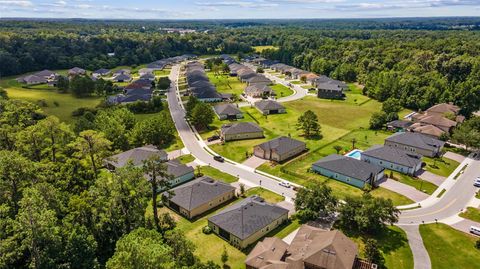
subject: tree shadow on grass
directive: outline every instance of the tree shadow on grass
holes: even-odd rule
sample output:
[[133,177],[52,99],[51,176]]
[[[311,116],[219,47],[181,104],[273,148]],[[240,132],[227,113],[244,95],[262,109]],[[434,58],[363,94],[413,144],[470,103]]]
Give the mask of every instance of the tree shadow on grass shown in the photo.
[[349,237],[362,239],[363,242],[370,238],[377,240],[379,248],[384,254],[388,254],[408,245],[408,241],[405,234],[400,231],[397,231],[392,229],[386,228],[374,234],[369,235],[361,232],[353,231],[348,230],[341,227],[334,227],[340,229]]

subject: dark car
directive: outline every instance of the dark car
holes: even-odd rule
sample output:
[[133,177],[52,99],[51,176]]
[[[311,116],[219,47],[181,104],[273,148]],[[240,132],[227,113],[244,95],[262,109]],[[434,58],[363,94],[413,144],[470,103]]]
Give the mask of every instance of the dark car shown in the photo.
[[224,158],[221,156],[217,155],[213,157],[214,159],[215,160],[219,162],[224,162]]
[[207,138],[207,141],[210,142],[220,139],[220,136],[216,135],[214,135],[212,136]]

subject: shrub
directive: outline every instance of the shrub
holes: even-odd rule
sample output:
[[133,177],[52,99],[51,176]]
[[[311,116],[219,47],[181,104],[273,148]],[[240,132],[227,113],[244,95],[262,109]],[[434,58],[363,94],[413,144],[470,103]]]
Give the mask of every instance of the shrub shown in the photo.
[[56,101],[53,101],[53,103],[57,108],[59,105],[60,104]]
[[43,107],[48,107],[48,104],[45,99],[41,99],[37,101],[38,106]]
[[202,232],[205,234],[211,234],[213,232],[211,228],[212,227],[206,226],[202,228]]

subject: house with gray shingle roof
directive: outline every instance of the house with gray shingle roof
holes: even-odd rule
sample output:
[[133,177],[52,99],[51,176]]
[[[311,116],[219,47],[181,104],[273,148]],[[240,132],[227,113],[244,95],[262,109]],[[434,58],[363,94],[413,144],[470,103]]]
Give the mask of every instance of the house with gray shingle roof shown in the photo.
[[107,69],[101,68],[103,69],[99,69],[93,72],[92,75],[97,77],[106,76],[110,74],[112,72],[108,69]]
[[250,85],[260,84],[264,85],[268,85],[272,83],[270,79],[266,78],[264,75],[260,75],[258,74],[254,76],[247,79],[246,80],[247,84]]
[[145,161],[153,156],[158,156],[161,160],[165,161],[169,158],[167,154],[164,150],[160,150],[155,147],[156,146],[150,145],[134,148],[118,154],[112,156],[107,159],[105,163],[108,169],[113,170],[125,166],[130,160],[134,166],[139,166],[143,165],[143,161]]
[[254,155],[260,158],[278,162],[284,161],[298,155],[306,150],[306,145],[304,142],[297,140],[284,136],[282,136],[263,143],[258,145],[254,147]]
[[361,160],[379,166],[402,173],[406,174],[413,175],[422,168],[422,164],[421,155],[414,153],[408,152],[398,148],[385,146],[381,145],[376,145],[372,147],[361,153]]
[[264,84],[252,84],[254,85],[247,86],[244,91],[244,93],[247,97],[248,96],[255,98],[259,98],[269,96],[274,94],[274,91],[268,86]]
[[243,114],[240,109],[236,106],[232,104],[218,104],[214,106],[214,110],[216,114],[220,120],[231,119],[238,119],[243,118]]
[[385,139],[385,146],[389,146],[401,149],[409,152],[416,153],[421,155],[430,157],[434,157],[438,156],[442,154],[442,149],[445,143],[445,142],[431,137],[423,134],[410,132],[404,132],[402,133],[396,133]]
[[286,110],[284,106],[277,102],[272,100],[262,100],[254,103],[254,105],[263,115],[276,114],[286,113]]
[[177,186],[193,179],[195,176],[193,167],[185,165],[178,160],[174,159],[167,162],[166,161],[167,169],[167,173],[172,177],[170,180],[170,185],[173,186]]
[[367,183],[374,187],[377,181],[384,177],[384,168],[379,166],[375,165],[349,157],[335,154],[333,154],[319,160],[312,165],[311,169],[315,172],[327,177],[361,188],[363,188]]
[[78,67],[74,67],[68,70],[68,75],[71,76],[80,75],[84,75],[86,74],[86,70]]
[[280,225],[288,219],[288,210],[279,206],[267,202],[262,198],[258,196],[251,196],[231,206],[208,218],[208,225],[213,231],[216,234],[234,246],[243,249],[252,244]]
[[216,181],[209,177],[201,177],[170,190],[170,193],[164,193],[163,196],[168,199],[167,206],[189,219],[194,218],[216,207],[229,201],[235,197],[235,187],[223,182]]
[[255,123],[251,122],[241,122],[237,123],[232,123],[221,125],[220,136],[223,141],[228,141],[248,139],[262,138],[264,137],[262,128]]
[[48,70],[43,70],[38,72],[37,72],[33,75],[40,77],[42,77],[46,79],[50,79],[53,78],[53,77],[58,75],[58,74],[52,71]]
[[132,78],[129,74],[125,73],[120,73],[122,74],[117,74],[112,80],[115,82],[128,82],[132,80]]
[[17,78],[17,80],[18,82],[23,83],[30,85],[40,84],[47,83],[47,79],[46,78],[34,75],[26,75],[28,76]]

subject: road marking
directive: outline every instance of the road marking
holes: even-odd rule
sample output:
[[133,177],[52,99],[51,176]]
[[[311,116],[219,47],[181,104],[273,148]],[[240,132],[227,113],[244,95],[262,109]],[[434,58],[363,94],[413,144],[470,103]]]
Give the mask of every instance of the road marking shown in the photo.
[[444,210],[452,205],[457,199],[456,198],[454,199],[448,204],[444,207],[435,211],[425,214],[419,215],[409,216],[401,217],[404,218],[414,218],[426,216],[438,213],[439,212]]

